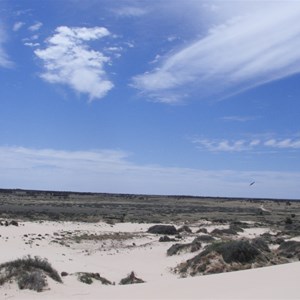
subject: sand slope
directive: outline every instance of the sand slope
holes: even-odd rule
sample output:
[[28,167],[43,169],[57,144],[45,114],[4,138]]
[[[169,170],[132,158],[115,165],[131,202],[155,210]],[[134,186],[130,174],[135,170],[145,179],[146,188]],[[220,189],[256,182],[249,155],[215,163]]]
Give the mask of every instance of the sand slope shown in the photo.
[[[175,266],[182,261],[194,256],[195,252],[173,257],[166,257],[166,251],[173,243],[159,243],[156,235],[146,234],[147,229],[152,224],[122,223],[112,226],[105,223],[53,222],[20,222],[19,226],[0,226],[0,263],[21,257],[25,255],[38,255],[48,260],[58,272],[66,271],[70,274],[77,272],[98,272],[104,277],[117,283],[113,286],[105,286],[98,282],[89,285],[79,282],[74,274],[63,278],[64,283],[60,284],[48,278],[49,289],[41,293],[27,290],[19,290],[15,283],[3,285],[0,289],[0,299],[299,299],[300,291],[298,283],[300,276],[300,262],[251,270],[181,279],[174,274],[170,272],[170,268]],[[132,271],[136,271],[138,277],[144,279],[147,283],[125,286],[118,285],[119,281]],[[90,239],[77,241],[78,237],[93,234],[101,239],[96,240]],[[256,234],[252,229],[249,233],[253,238]],[[258,229],[257,234],[261,234],[265,229]]]

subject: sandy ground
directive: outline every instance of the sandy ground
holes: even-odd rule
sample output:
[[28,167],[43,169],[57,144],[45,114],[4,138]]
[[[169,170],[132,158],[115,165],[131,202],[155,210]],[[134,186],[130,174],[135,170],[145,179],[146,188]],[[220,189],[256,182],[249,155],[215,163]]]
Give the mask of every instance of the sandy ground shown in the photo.
[[[20,222],[18,226],[0,226],[0,263],[5,262],[28,255],[46,258],[59,273],[63,271],[71,274],[63,278],[64,284],[59,284],[48,278],[49,289],[41,293],[27,290],[19,290],[15,283],[6,284],[0,288],[0,299],[127,299],[299,299],[300,289],[298,283],[300,275],[300,263],[295,263],[259,269],[181,279],[170,271],[172,267],[198,254],[190,253],[178,256],[166,257],[166,251],[175,242],[158,243],[159,236],[147,234],[147,229],[154,224],[118,223],[112,226],[106,223],[46,222]],[[96,280],[91,286],[78,281],[76,275],[71,275],[75,272],[98,272],[102,276],[115,283],[115,286],[105,286]],[[118,285],[121,279],[127,276],[133,270],[138,277],[143,279],[146,283],[127,286]],[[240,235],[252,238],[268,231],[268,228],[252,228],[246,230]],[[182,242],[190,242],[194,236],[185,235]],[[204,226],[210,231],[216,228],[208,223]],[[193,231],[199,229],[200,223],[192,227]]]

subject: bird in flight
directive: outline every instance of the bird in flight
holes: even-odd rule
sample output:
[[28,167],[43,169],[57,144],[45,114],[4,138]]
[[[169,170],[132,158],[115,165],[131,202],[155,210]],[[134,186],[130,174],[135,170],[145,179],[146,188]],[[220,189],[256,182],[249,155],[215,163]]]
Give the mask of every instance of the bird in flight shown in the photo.
[[255,184],[255,181],[254,181],[250,183],[249,186],[251,186]]

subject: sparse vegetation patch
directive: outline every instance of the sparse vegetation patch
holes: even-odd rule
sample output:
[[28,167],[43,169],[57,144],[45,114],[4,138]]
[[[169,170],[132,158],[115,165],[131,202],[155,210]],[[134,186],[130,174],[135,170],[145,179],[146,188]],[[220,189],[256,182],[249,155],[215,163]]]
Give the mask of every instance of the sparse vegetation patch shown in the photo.
[[109,234],[87,234],[89,233],[77,234],[69,237],[67,238],[74,241],[77,243],[79,243],[89,241],[104,241],[108,240],[113,241],[122,241],[130,239],[132,239],[136,236],[135,235],[130,233],[126,233],[116,232],[117,233]]
[[139,283],[144,283],[145,281],[141,279],[136,277],[134,272],[132,271],[128,276],[124,278],[120,281],[120,285],[134,284]]
[[7,282],[16,281],[20,289],[29,289],[34,290],[40,292],[47,286],[47,276],[58,282],[62,283],[61,277],[55,269],[51,265],[47,260],[36,256],[33,258],[27,255],[27,257],[4,263],[0,265],[0,286]]
[[83,272],[79,272],[75,274],[77,274],[78,280],[86,284],[91,284],[93,283],[93,279],[100,281],[102,284],[107,285],[112,285],[112,282],[103,277],[101,277],[99,273]]

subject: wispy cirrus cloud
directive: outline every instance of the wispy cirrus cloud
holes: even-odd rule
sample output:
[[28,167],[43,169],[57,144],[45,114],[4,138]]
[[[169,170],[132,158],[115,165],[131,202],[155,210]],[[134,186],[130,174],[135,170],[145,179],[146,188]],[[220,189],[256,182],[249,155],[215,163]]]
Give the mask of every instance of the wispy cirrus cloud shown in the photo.
[[13,31],[17,32],[18,31],[26,24],[23,22],[16,22],[13,26]]
[[40,46],[40,43],[26,42],[24,42],[24,46],[31,47],[36,47]]
[[[251,149],[251,142],[247,142],[244,140],[240,140],[232,141],[225,139],[220,140],[200,139],[194,139],[192,142],[197,145],[197,148],[207,150],[213,152],[238,152],[247,150]],[[257,144],[260,144],[260,141],[258,139]]]
[[256,116],[239,116],[235,115],[237,116],[226,116],[222,117],[222,120],[226,121],[241,122],[246,122],[256,120],[260,117]]
[[22,40],[24,44],[24,46],[32,47],[35,48],[40,46],[40,43],[38,42],[39,36],[38,34],[33,34],[32,36],[24,38]]
[[269,151],[270,149],[277,150],[300,150],[300,138],[267,138],[263,139],[259,138],[247,139],[239,139],[235,140],[223,139],[213,139],[199,138],[195,138],[191,140],[197,147],[199,149],[208,151],[213,152],[233,152],[256,151]]
[[264,142],[264,146],[281,149],[300,149],[300,139],[295,139],[288,138],[284,139],[270,139]]
[[0,23],[0,67],[9,68],[13,66],[13,64],[10,60],[4,48],[4,44],[6,41],[6,34],[1,25]]
[[182,49],[166,56],[163,62],[154,69],[133,78],[133,86],[153,100],[168,103],[178,102],[188,96],[190,92],[196,90],[199,100],[211,96],[224,97],[276,80],[295,74],[300,72],[300,25],[298,21],[300,17],[300,5],[298,1],[269,1],[264,5],[258,5],[253,1],[253,9],[249,9],[249,1],[247,6],[237,5],[235,1],[227,1],[226,20],[216,26],[211,27],[207,34],[187,46],[183,45]]
[[[295,172],[219,170],[205,170],[189,168],[180,168],[155,165],[140,165],[132,162],[128,153],[120,150],[75,151],[48,149],[36,149],[21,147],[0,147],[0,178],[2,187],[15,188],[82,191],[97,192],[160,194],[178,194],[208,196],[253,197],[299,198],[300,186],[299,188],[300,172]],[[249,189],[249,181],[255,178],[256,184],[255,189]]]
[[74,90],[79,93],[87,94],[91,100],[103,98],[113,87],[113,83],[107,79],[107,75],[105,69],[105,64],[110,63],[110,58],[99,51],[95,51],[88,46],[88,42],[101,39],[110,35],[110,33],[105,27],[94,27],[90,28],[82,27],[72,27],[63,26],[56,28],[54,35],[47,39],[45,49],[38,49],[34,51],[35,55],[43,61],[44,71],[41,76],[44,80],[50,83],[54,83],[65,84]]
[[34,24],[28,27],[28,30],[34,32],[39,30],[43,25],[43,23],[41,22],[35,22]]
[[148,12],[146,8],[144,8],[136,6],[124,6],[122,7],[115,8],[112,10],[117,16],[124,17],[139,17],[144,15]]

